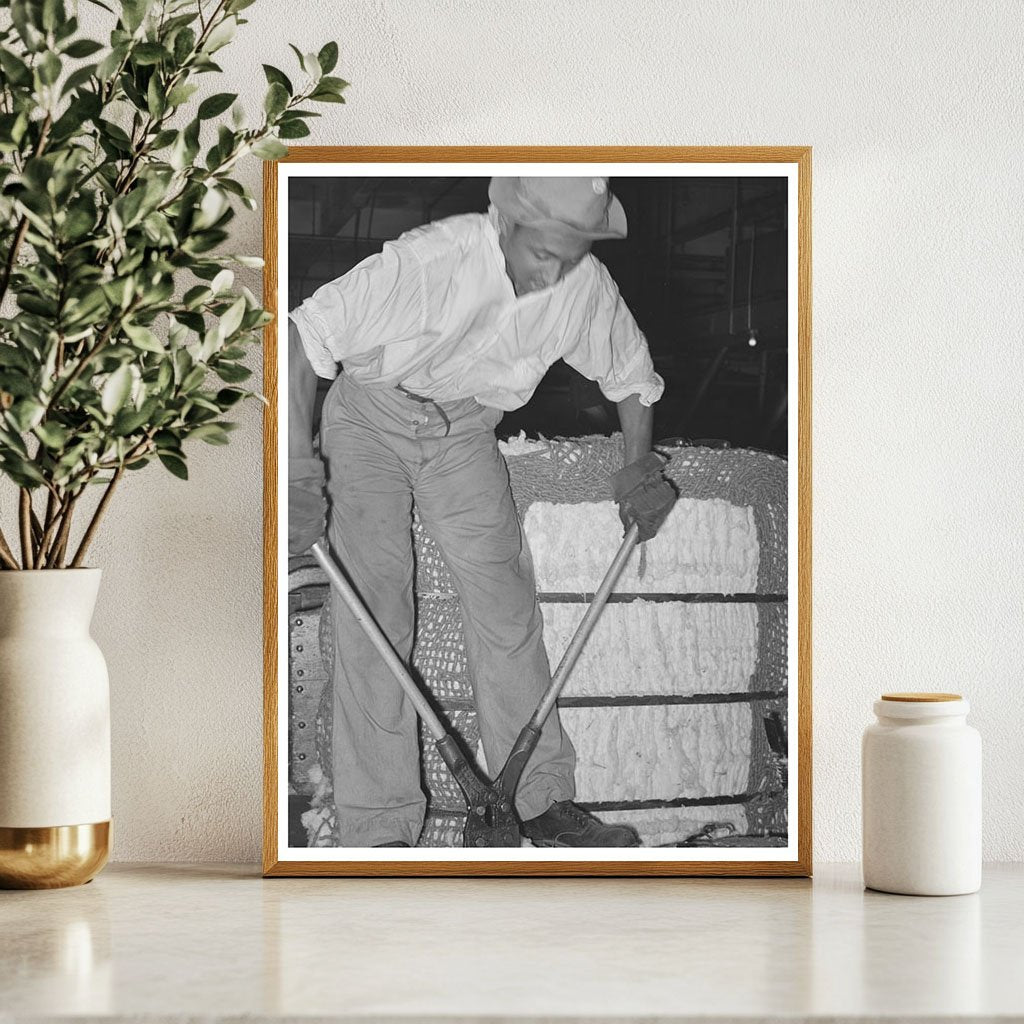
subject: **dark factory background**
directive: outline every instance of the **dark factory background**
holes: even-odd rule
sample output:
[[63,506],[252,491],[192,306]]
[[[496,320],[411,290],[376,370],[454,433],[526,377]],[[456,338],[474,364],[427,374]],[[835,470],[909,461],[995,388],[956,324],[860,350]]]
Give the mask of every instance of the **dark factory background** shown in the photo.
[[[723,442],[787,455],[787,179],[778,177],[612,178],[612,189],[622,202],[629,222],[629,238],[595,243],[593,252],[608,268],[648,341],[655,366],[666,382],[666,393],[655,408],[655,439]],[[292,178],[289,182],[289,309],[408,229],[458,213],[487,211],[487,177],[347,177]],[[560,361],[550,370],[526,407],[505,415],[497,431],[501,438],[520,432],[551,437],[613,432],[619,428],[614,405],[604,400],[597,387]]]

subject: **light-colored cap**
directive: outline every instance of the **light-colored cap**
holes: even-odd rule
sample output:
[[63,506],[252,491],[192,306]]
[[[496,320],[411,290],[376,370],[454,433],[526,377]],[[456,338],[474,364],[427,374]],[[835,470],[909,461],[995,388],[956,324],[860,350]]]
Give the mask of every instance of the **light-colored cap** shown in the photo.
[[554,229],[583,238],[592,239],[625,238],[627,234],[627,220],[621,203],[610,191],[607,177],[493,177],[489,189],[489,199],[500,212],[516,223],[531,227]]

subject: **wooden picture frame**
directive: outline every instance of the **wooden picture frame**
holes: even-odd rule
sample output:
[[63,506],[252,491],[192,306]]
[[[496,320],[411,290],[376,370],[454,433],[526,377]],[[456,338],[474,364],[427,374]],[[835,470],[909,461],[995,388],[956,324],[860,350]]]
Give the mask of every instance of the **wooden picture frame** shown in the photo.
[[[264,165],[264,306],[275,315],[264,337],[264,675],[264,812],[263,871],[265,876],[810,876],[811,868],[811,149],[807,147],[292,147],[284,160]],[[619,181],[636,176],[637,195],[648,181],[783,179],[786,201],[775,264],[785,259],[785,316],[783,321],[782,426],[789,441],[786,466],[788,522],[785,538],[786,590],[769,599],[782,602],[789,624],[785,658],[772,699],[784,702],[784,750],[769,752],[777,800],[779,778],[786,787],[783,803],[785,847],[729,844],[730,833],[686,839],[695,846],[664,846],[625,851],[510,849],[493,851],[303,847],[289,839],[289,755],[285,734],[291,681],[287,677],[289,638],[282,598],[288,562],[283,520],[287,514],[285,455],[278,451],[287,398],[278,391],[284,372],[288,314],[284,217],[287,186],[299,178],[421,176],[465,178],[520,173],[591,173],[609,177],[614,192]],[[738,183],[728,212],[693,229],[727,233],[728,334],[719,338],[721,354],[706,367],[712,376],[736,354],[747,330],[753,347],[759,340],[750,319],[756,288],[754,247],[745,217],[759,218],[768,204],[755,197],[743,205]],[[683,255],[696,272],[718,273],[722,258],[719,237],[714,251]],[[666,261],[687,246],[665,229]],[[757,696],[724,694],[749,704],[755,733]],[[676,218],[676,192],[668,188],[668,217]],[[754,761],[754,748],[762,740],[750,740],[748,783]],[[757,599],[752,595],[719,596],[721,601]],[[747,323],[741,316],[745,286]]]

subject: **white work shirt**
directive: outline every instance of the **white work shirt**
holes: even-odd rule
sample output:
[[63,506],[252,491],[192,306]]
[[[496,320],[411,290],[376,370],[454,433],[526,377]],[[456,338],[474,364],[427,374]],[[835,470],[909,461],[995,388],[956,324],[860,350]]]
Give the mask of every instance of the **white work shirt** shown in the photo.
[[349,375],[366,386],[398,385],[437,402],[471,398],[487,406],[509,412],[526,404],[549,367],[560,358],[600,386],[604,395],[615,403],[634,393],[648,407],[660,398],[665,383],[654,370],[647,343],[606,268],[590,252],[555,285],[518,297],[506,272],[498,235],[496,213],[456,215],[409,231],[337,279],[324,285],[289,314],[298,327],[309,363],[321,378],[335,379],[340,361]]

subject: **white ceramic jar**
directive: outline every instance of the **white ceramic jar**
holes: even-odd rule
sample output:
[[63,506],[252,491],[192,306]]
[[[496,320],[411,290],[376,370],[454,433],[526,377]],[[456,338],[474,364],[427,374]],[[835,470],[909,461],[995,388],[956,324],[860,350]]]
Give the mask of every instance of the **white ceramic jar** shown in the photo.
[[979,733],[965,722],[970,705],[958,695],[938,693],[886,693],[873,707],[878,720],[864,731],[862,750],[863,852],[864,883],[868,888],[911,895],[958,895],[977,891],[981,883],[981,743]]

